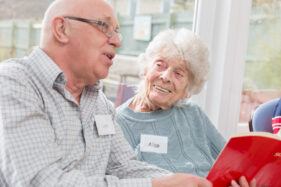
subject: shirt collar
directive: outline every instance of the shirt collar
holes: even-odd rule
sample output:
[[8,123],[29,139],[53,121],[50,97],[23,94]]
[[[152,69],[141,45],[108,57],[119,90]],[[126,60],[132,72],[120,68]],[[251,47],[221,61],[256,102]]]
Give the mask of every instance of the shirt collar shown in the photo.
[[40,80],[41,81],[46,83],[49,87],[53,87],[54,83],[58,80],[62,80],[65,79],[64,81],[66,82],[66,80],[64,76],[62,71],[59,67],[43,50],[38,47],[30,54],[30,56],[29,57],[31,61],[31,68],[35,68],[35,72],[37,73]]

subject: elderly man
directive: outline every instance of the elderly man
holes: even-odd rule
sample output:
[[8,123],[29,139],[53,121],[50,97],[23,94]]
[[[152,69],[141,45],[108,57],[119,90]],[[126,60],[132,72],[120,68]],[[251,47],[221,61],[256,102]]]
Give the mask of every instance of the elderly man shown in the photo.
[[124,138],[120,129],[113,119],[114,110],[102,92],[99,80],[106,77],[115,55],[115,49],[121,45],[118,33],[118,24],[111,7],[105,2],[101,0],[55,0],[48,9],[44,17],[40,48],[35,49],[28,57],[20,59],[11,59],[0,64],[0,120],[0,186],[80,186],[186,186],[211,186],[210,182],[202,178],[187,174],[173,174],[165,170],[137,161],[136,156]]

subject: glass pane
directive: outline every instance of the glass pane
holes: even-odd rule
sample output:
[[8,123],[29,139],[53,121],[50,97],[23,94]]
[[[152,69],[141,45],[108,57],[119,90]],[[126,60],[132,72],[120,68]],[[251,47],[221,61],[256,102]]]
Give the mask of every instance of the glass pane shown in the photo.
[[245,66],[243,89],[241,102],[239,122],[247,124],[250,118],[252,111],[260,104],[275,98],[281,97],[281,81],[280,77],[281,73],[281,6],[281,0],[253,0],[250,20],[248,42],[247,56]]
[[119,15],[128,15],[128,11],[130,4],[130,0],[106,0],[112,5],[110,6],[114,7],[115,12]]
[[[138,14],[152,14],[161,13],[161,6],[162,0],[152,0],[154,1],[148,0],[142,0],[138,1],[137,15]],[[149,9],[148,7],[149,5]]]
[[[137,12],[136,16],[125,15],[125,13],[121,13],[121,10],[117,9],[117,12],[119,12],[119,17],[120,31],[124,37],[122,43],[124,44],[119,48],[118,53],[123,55],[136,56],[143,52],[149,43],[153,38],[156,35],[161,31],[170,28],[175,28],[184,27],[192,30],[192,23],[193,19],[194,9],[195,0],[173,0],[175,1],[161,0],[152,1],[144,0],[140,0],[135,3]],[[140,31],[139,32],[136,28],[137,23],[141,23],[141,21],[135,21],[135,19],[141,17],[150,17],[150,21],[146,21],[148,22],[144,27],[140,27],[144,30]],[[136,32],[149,33],[147,37],[149,39],[140,39],[135,36]],[[169,7],[169,11],[165,12],[160,12],[166,8]],[[147,27],[149,23],[150,28]],[[133,8],[132,6],[128,8]]]

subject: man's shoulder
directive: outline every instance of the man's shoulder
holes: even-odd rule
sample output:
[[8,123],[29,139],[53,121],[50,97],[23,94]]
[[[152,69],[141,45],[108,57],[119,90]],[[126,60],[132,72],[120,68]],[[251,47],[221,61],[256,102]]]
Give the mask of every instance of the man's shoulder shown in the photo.
[[1,99],[5,98],[9,95],[14,94],[21,94],[17,96],[30,95],[27,97],[30,97],[31,90],[32,84],[30,84],[30,72],[29,67],[25,65],[26,61],[25,59],[10,59],[0,63],[0,87],[5,89],[1,89],[0,95]]
[[25,76],[27,76],[28,72],[28,67],[27,58],[12,58],[14,59],[9,59],[4,61],[0,63],[0,75],[1,79],[6,77],[6,78],[10,77],[17,78],[20,80]]

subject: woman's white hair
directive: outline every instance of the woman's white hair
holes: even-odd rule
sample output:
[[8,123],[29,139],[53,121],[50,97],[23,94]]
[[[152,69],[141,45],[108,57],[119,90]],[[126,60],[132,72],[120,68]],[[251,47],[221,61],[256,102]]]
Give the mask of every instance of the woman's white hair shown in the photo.
[[[208,74],[210,69],[209,58],[209,52],[206,46],[201,40],[198,35],[187,29],[182,28],[175,30],[171,29],[160,32],[150,43],[147,48],[145,53],[139,54],[138,61],[141,66],[141,75],[150,66],[154,58],[158,56],[165,58],[177,57],[178,59],[186,62],[188,71],[189,80],[186,92],[187,92],[189,98],[190,97],[195,94],[198,94],[202,89],[207,79]],[[144,82],[142,81],[139,86],[139,90],[144,90]]]

